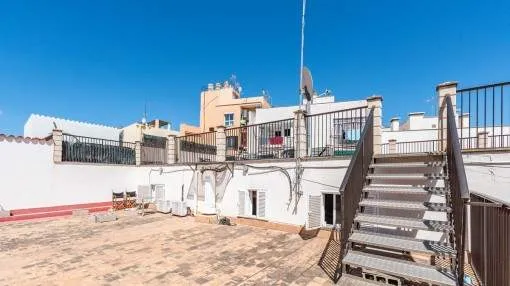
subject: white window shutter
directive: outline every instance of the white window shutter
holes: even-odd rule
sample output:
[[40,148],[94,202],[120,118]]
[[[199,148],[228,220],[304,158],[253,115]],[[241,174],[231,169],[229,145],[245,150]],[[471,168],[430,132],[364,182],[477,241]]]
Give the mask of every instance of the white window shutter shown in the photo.
[[244,190],[239,190],[238,193],[238,208],[239,212],[238,215],[241,216],[245,216],[245,208],[246,204],[245,200],[246,196],[246,191]]
[[307,229],[313,229],[320,228],[321,226],[321,200],[322,196],[320,195],[309,195],[308,204],[308,212]]
[[267,217],[266,216],[266,191],[264,190],[258,190],[257,193],[257,201],[258,199],[257,205],[258,209],[257,210],[257,216],[263,218]]

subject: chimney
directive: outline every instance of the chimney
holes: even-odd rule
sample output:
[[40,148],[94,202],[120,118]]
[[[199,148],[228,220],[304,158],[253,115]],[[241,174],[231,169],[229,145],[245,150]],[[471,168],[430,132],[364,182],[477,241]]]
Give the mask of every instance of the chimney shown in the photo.
[[221,89],[221,83],[216,83],[215,88],[217,90]]
[[413,113],[409,113],[409,130],[414,130],[423,129],[423,124],[424,112],[411,112]]
[[399,131],[400,127],[399,122],[399,118],[397,117],[395,117],[390,120],[391,124],[391,129],[389,130],[394,131]]
[[214,84],[213,83],[209,83],[208,86],[208,90],[213,90],[214,88]]

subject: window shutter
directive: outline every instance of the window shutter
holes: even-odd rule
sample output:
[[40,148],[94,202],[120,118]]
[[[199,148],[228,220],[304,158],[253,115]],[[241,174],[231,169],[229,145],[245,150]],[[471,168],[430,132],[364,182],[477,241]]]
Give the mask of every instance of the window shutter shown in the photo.
[[239,190],[238,193],[238,208],[239,212],[238,215],[240,216],[244,216],[245,214],[245,205],[246,207],[245,199],[246,195],[244,190]]
[[265,210],[266,212],[266,194],[265,190],[258,190],[257,193],[257,201],[258,199],[257,205],[258,207],[257,212],[257,216],[263,218],[267,217],[266,216]]
[[309,229],[313,229],[320,228],[321,226],[321,200],[322,196],[318,195],[309,195],[308,204],[308,213],[307,228]]

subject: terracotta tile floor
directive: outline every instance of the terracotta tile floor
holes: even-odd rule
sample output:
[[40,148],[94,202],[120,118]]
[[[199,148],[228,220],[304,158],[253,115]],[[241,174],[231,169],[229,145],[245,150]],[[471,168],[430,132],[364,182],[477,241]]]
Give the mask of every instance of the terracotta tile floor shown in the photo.
[[87,218],[69,218],[49,221],[27,222],[0,225],[0,285],[187,285],[203,284],[212,285],[286,285],[290,284],[329,285],[332,281],[317,264],[328,240],[318,238],[304,240],[298,235],[244,226],[224,226],[196,223],[193,218],[180,218],[154,214],[143,217],[123,215],[115,222],[96,224],[89,222]]

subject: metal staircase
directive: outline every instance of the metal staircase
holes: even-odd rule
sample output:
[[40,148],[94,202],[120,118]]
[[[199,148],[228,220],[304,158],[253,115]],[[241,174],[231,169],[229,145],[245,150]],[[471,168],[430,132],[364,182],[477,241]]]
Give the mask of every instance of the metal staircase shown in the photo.
[[342,264],[341,275],[338,281],[340,285],[397,285],[463,285],[464,271],[464,241],[465,205],[469,197],[469,193],[459,143],[451,99],[447,97],[443,107],[447,109],[447,138],[440,144],[446,152],[422,153],[403,155],[374,155],[373,138],[373,109],[369,114],[360,139],[341,186],[342,197],[341,260]]
[[[449,197],[448,188],[446,183],[448,179],[444,154],[421,154],[419,155],[391,157],[386,156],[376,157],[372,160],[366,177],[358,210],[354,218],[354,224],[348,238],[347,250],[343,260],[344,273],[364,278],[369,281],[392,285],[404,285],[409,282],[424,283],[434,285],[457,285],[451,267],[455,262],[456,251],[451,243],[452,222],[449,218],[451,211],[448,201]],[[340,278],[340,286],[344,281],[350,278]]]

